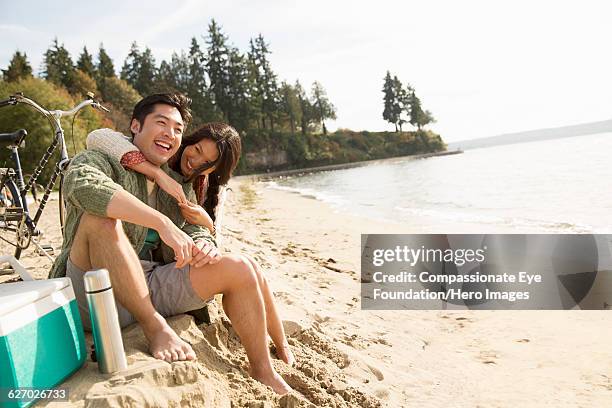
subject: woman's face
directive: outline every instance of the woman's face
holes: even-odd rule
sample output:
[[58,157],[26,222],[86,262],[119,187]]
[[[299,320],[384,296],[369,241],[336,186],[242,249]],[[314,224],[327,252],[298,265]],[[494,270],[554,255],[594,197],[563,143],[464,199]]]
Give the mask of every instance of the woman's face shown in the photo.
[[[207,139],[201,139],[197,144],[190,145],[185,148],[181,157],[180,167],[183,176],[190,177],[194,171],[206,163],[213,163],[218,159],[219,153],[217,145],[213,140]],[[200,175],[207,175],[214,171],[214,167],[204,170]]]

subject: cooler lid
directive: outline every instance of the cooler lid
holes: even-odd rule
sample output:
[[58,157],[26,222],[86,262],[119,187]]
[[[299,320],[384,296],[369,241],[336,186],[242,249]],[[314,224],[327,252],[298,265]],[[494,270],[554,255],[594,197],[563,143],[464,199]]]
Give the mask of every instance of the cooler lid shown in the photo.
[[40,299],[50,295],[54,292],[59,291],[72,284],[70,278],[65,277],[55,279],[39,280],[0,284],[0,317],[23,306],[34,302]]

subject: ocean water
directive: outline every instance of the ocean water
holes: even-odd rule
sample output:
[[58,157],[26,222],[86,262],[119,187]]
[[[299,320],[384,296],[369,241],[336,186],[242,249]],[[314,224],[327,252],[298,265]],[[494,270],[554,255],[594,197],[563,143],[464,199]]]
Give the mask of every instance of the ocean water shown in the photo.
[[328,203],[336,210],[374,219],[383,219],[398,223],[440,226],[459,223],[472,225],[477,229],[479,225],[507,227],[521,231],[580,233],[612,233],[612,133],[593,135],[468,150],[461,154],[416,160],[392,159],[356,168],[315,173],[298,176],[284,177],[265,182],[268,188],[285,190]]

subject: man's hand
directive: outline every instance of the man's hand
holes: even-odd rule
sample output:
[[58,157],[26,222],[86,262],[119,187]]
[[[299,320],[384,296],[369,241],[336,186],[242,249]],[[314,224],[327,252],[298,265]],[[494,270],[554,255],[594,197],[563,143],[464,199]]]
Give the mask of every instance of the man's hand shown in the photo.
[[221,258],[221,253],[220,255],[219,249],[209,242],[205,240],[197,241],[194,247],[193,256],[190,265],[195,267],[199,267],[203,266],[207,264],[215,264],[219,262]]
[[194,243],[191,237],[177,227],[171,220],[167,218],[162,223],[162,225],[158,230],[161,240],[174,250],[176,262],[176,267],[180,268],[188,264],[192,264],[192,255],[197,248]]
[[176,181],[166,173],[160,168],[155,172],[154,180],[159,187],[167,193],[176,199],[179,204],[188,202],[181,184]]

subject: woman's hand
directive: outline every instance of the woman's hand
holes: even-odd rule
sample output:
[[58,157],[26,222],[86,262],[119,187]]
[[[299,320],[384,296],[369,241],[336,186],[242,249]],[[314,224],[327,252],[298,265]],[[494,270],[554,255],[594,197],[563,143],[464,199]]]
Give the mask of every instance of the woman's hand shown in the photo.
[[203,266],[207,264],[214,264],[218,263],[221,259],[221,254],[218,249],[212,244],[204,240],[196,242],[193,248],[192,258],[190,264],[195,267],[199,267]]
[[213,222],[211,218],[205,210],[199,205],[187,201],[184,203],[179,202],[180,209],[183,216],[190,224],[203,226],[209,229],[209,231],[213,232]]
[[155,174],[154,180],[159,187],[167,193],[176,199],[179,204],[188,202],[182,187],[181,184],[176,181],[170,176],[166,173],[160,168]]

